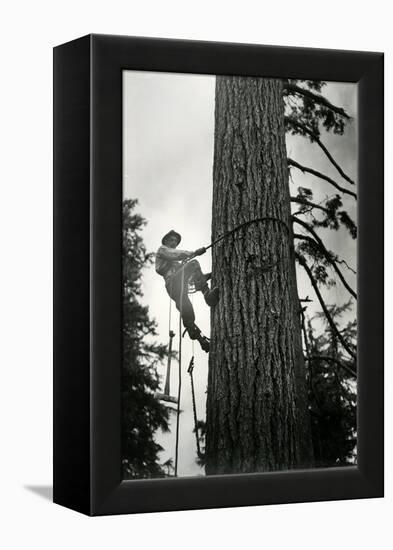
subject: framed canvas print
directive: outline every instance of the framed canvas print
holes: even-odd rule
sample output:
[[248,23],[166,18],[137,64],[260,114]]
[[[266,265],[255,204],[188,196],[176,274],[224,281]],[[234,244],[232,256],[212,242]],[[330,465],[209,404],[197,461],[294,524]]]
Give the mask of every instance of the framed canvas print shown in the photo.
[[54,501],[86,514],[95,515],[371,497],[383,496],[383,54],[376,53],[90,35],[54,49]]

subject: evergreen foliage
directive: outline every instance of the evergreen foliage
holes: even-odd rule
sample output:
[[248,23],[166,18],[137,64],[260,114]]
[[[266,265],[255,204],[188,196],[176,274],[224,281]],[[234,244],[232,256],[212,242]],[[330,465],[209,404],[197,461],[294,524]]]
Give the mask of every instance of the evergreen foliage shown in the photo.
[[[311,144],[317,143],[345,182],[344,186],[312,168],[303,166],[288,158],[289,169],[295,168],[328,182],[340,192],[326,197],[320,202],[315,202],[313,190],[308,187],[298,186],[297,195],[290,199],[299,206],[293,217],[294,227],[302,229],[300,233],[295,233],[295,255],[298,261],[306,270],[315,291],[317,286],[333,287],[337,282],[332,273],[338,275],[346,290],[356,299],[356,293],[349,285],[340,266],[354,273],[353,269],[334,252],[326,249],[322,238],[318,233],[318,229],[346,230],[353,239],[357,239],[357,226],[343,206],[343,198],[356,199],[356,194],[345,186],[354,183],[341,168],[321,141],[322,132],[332,132],[340,137],[345,131],[346,125],[351,119],[342,108],[331,104],[321,93],[326,83],[322,81],[289,80],[284,83],[285,127],[288,134],[304,136]],[[339,319],[351,310],[351,300],[342,306],[327,306],[321,301],[323,311],[308,321],[306,329],[305,312],[307,308],[302,309],[303,340],[308,374],[309,389],[308,394],[315,462],[318,467],[339,466],[353,463],[356,459],[356,320],[350,321],[342,329]]]
[[[347,120],[350,118],[343,109],[332,105],[319,93],[326,84],[324,81],[308,81],[290,80],[284,84],[284,97],[286,100],[286,126],[288,131],[296,134],[307,135],[312,142],[320,136],[320,126],[327,130],[339,135],[343,134]],[[302,126],[306,127],[309,131],[308,133]]]
[[[307,322],[306,335],[308,343],[306,353],[308,367],[309,405],[311,416],[312,434],[315,463],[316,467],[344,466],[353,464],[356,460],[356,380],[351,371],[356,372],[356,363],[344,350],[322,313]],[[347,343],[355,350],[356,346],[356,321],[350,321],[340,330]],[[338,327],[340,317],[351,308],[351,301],[340,307],[329,306],[329,312]],[[322,320],[322,331],[317,332],[314,325],[317,320]]]
[[165,477],[171,469],[171,463],[159,464],[158,454],[163,449],[154,439],[155,432],[160,429],[164,431],[168,431],[168,410],[155,398],[154,393],[159,387],[157,365],[167,357],[167,346],[156,343],[154,339],[157,335],[155,321],[150,317],[148,307],[141,305],[142,292],[141,283],[143,269],[151,263],[152,255],[147,252],[140,233],[146,222],[140,215],[134,212],[137,200],[123,200],[123,248],[122,252],[123,286],[123,360],[122,383],[122,456],[123,478],[142,478]]

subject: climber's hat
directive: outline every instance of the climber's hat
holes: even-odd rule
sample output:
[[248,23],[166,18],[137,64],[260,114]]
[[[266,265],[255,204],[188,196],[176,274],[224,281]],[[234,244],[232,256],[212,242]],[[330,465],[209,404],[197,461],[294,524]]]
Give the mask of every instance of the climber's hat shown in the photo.
[[177,245],[180,243],[181,239],[181,235],[175,231],[174,230],[170,230],[162,239],[162,244],[165,245],[168,238],[172,237],[174,236],[177,240]]

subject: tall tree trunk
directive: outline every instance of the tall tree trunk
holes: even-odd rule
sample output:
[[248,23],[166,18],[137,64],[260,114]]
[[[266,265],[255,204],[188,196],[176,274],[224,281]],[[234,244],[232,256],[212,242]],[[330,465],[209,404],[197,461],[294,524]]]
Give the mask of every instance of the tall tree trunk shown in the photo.
[[213,285],[220,288],[220,302],[212,311],[207,406],[206,474],[215,474],[266,471],[311,466],[311,442],[306,399],[305,370],[301,346],[301,332],[291,225],[282,92],[282,83],[278,80],[237,77],[216,77],[215,137],[212,235],[214,239],[244,222],[263,216],[275,217],[286,223],[271,221],[255,223],[226,239],[213,248]]

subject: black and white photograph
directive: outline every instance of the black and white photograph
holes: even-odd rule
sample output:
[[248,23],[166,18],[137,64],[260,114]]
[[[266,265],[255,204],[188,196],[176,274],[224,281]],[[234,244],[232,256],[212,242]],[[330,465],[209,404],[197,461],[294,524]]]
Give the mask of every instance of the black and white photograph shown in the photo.
[[255,473],[352,466],[357,464],[357,220],[358,100],[356,83],[243,76],[223,76],[123,70],[122,339],[122,477],[126,480]]
[[392,547],[393,478],[388,471],[393,455],[393,399],[389,363],[393,315],[392,255],[393,215],[392,158],[385,151],[385,139],[392,144],[393,112],[391,105],[393,37],[389,3],[331,0],[327,3],[233,1],[185,2],[181,0],[30,2],[6,2],[2,11],[2,233],[1,454],[2,522],[0,546],[8,550],[124,549],[233,550],[271,547],[275,550],[359,550]]

